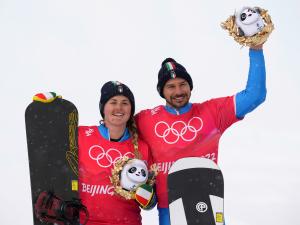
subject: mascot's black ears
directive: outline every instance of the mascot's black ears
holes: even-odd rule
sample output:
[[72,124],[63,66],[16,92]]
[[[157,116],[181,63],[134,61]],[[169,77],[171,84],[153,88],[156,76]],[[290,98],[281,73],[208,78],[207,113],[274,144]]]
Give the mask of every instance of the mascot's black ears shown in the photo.
[[261,12],[260,8],[256,7],[254,7],[254,9],[257,13],[261,14]]

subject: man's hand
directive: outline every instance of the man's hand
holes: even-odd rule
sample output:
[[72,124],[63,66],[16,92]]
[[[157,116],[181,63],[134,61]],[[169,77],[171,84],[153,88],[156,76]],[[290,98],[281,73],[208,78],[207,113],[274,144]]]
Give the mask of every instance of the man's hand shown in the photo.
[[250,49],[259,50],[263,48],[263,44],[259,44],[261,45],[251,46]]

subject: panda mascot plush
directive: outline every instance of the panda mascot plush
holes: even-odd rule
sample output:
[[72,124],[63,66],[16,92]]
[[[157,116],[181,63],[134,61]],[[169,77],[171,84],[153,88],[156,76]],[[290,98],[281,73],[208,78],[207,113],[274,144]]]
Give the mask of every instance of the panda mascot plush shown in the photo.
[[127,162],[123,167],[120,177],[120,183],[123,189],[130,191],[134,190],[139,186],[146,183],[148,179],[148,171],[146,163],[144,161],[137,159],[132,159]]
[[147,162],[136,158],[132,159],[125,156],[121,159],[116,162],[112,171],[112,175],[110,179],[114,187],[114,193],[128,200],[133,199],[144,209],[150,209],[154,207],[157,202],[154,188],[153,188],[158,171],[156,164],[151,165],[148,170]]
[[235,17],[235,21],[238,27],[240,36],[244,36],[249,37],[253,36],[262,30],[264,26],[264,22],[261,16],[260,17],[260,12],[259,8],[255,7],[254,8],[248,7],[243,7],[240,11],[236,12]]
[[228,31],[229,35],[233,37],[236,42],[243,46],[250,46],[248,47],[256,46],[262,44],[266,42],[269,36],[274,29],[274,25],[269,14],[268,15],[267,10],[257,7],[242,7],[240,11],[235,11],[233,15],[229,16],[227,20],[221,23],[221,26],[223,29]]

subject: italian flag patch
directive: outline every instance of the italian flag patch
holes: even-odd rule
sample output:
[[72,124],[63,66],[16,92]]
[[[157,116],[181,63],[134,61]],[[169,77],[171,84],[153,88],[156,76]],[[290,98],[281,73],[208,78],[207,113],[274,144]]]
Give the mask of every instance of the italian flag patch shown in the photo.
[[62,97],[58,95],[57,96],[55,92],[46,92],[42,93],[39,93],[33,96],[33,101],[43,102],[44,103],[48,103],[53,101],[57,98],[61,98]]
[[145,184],[142,185],[138,187],[137,190],[135,194],[135,199],[144,207],[146,207],[149,203],[153,195],[153,190],[152,186]]
[[172,62],[168,62],[165,64],[169,72],[170,70],[171,72],[171,78],[176,78],[176,75],[174,71],[176,68],[175,64]]
[[168,71],[173,70],[176,68],[174,63],[172,62],[168,62],[167,61],[166,66],[168,70]]

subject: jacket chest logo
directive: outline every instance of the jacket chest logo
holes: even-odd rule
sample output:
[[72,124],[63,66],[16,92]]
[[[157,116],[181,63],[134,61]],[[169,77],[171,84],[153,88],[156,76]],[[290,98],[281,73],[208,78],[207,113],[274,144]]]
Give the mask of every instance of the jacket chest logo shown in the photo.
[[102,147],[98,145],[94,145],[90,147],[88,152],[91,159],[96,161],[99,167],[106,168],[113,166],[114,166],[117,161],[125,156],[126,156],[130,158],[134,158],[134,154],[131,152],[127,152],[123,155],[118,149],[110,148],[107,150],[106,150]]
[[186,142],[190,142],[194,140],[197,136],[197,135],[202,128],[203,126],[203,122],[201,118],[199,117],[192,117],[187,123],[183,121],[176,121],[171,124],[166,123],[168,122],[163,121],[157,122],[154,128],[154,131],[157,137],[161,138],[168,144],[173,144],[177,143],[180,139]]

